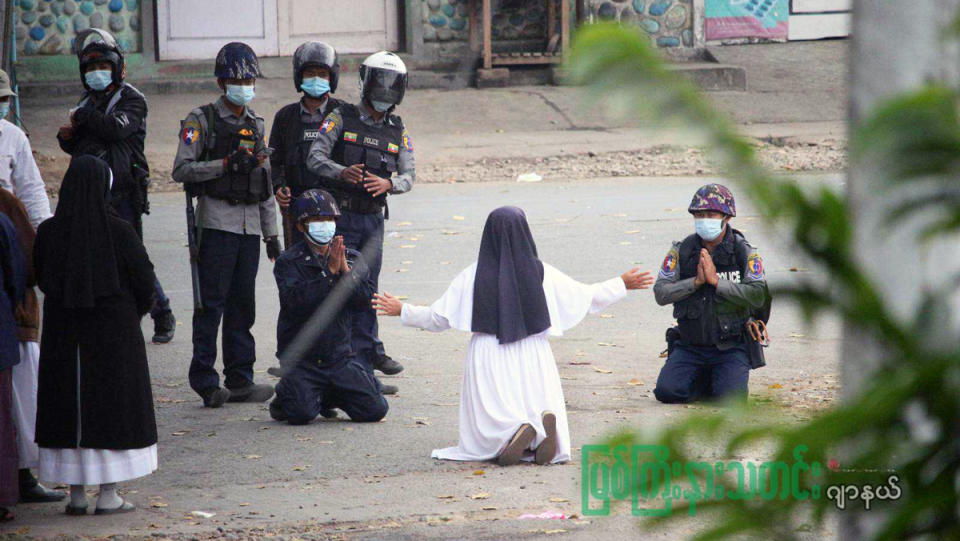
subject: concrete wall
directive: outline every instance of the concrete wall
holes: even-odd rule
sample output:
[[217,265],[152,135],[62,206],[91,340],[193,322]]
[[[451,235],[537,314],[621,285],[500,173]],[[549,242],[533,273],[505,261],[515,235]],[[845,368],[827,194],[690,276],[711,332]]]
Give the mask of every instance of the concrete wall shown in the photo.
[[76,33],[91,27],[108,30],[115,36],[122,50],[128,53],[142,51],[142,37],[141,2],[137,0],[14,0],[17,18],[16,32],[18,55],[24,56],[72,54],[72,43]]
[[692,0],[589,0],[590,20],[615,20],[638,25],[651,36],[652,41],[661,48],[695,47],[698,41],[695,29],[697,16],[702,16],[697,11],[702,8]]
[[[429,42],[465,41],[469,39],[469,0],[422,0],[423,41]],[[494,40],[513,40],[546,39],[546,26],[547,22],[546,1],[529,1],[518,7],[506,7],[494,10],[492,25],[492,36]],[[572,10],[576,2],[571,2]],[[498,1],[492,2],[496,6]]]

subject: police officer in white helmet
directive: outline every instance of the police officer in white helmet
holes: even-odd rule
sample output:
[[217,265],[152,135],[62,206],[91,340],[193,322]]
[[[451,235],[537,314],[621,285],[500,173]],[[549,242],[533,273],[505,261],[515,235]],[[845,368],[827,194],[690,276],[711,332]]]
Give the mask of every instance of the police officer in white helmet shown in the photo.
[[[320,133],[307,158],[307,169],[322,178],[323,185],[337,200],[342,215],[337,219],[337,230],[349,248],[362,253],[368,265],[376,288],[382,263],[384,219],[390,217],[386,197],[407,192],[412,188],[415,176],[413,143],[400,118],[393,113],[403,99],[408,81],[407,69],[401,58],[392,52],[382,51],[369,56],[360,66],[361,101],[357,104],[344,105],[331,112],[321,126]],[[398,374],[404,367],[387,355],[379,338],[375,311],[371,308],[354,315],[352,339],[357,357],[369,367],[387,374]],[[385,394],[397,391],[395,387],[387,385],[383,389]]]

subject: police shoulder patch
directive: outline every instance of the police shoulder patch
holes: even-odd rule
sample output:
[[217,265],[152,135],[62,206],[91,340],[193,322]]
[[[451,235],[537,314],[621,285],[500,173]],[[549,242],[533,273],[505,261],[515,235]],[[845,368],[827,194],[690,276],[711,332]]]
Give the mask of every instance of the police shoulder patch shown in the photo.
[[757,252],[752,252],[748,257],[746,267],[748,279],[759,280],[764,278],[764,268],[762,259]]
[[190,146],[197,142],[200,136],[201,128],[199,122],[191,120],[183,123],[181,134],[181,139],[186,146]]
[[675,276],[679,258],[679,252],[677,247],[673,246],[668,253],[665,258],[659,272],[659,276],[665,278],[671,278]]
[[412,140],[408,134],[404,133],[403,136],[403,145],[404,147],[407,151],[412,152],[413,150],[413,145]]
[[323,123],[320,129],[320,134],[325,134],[330,132],[334,130],[336,126],[336,121],[333,119],[328,117]]

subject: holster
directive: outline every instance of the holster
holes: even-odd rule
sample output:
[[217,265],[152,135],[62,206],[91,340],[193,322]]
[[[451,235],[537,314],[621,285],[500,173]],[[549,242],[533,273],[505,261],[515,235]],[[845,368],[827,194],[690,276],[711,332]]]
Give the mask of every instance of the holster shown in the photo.
[[750,318],[745,325],[744,334],[745,344],[746,344],[750,368],[754,369],[766,366],[764,348],[765,350],[765,345],[759,341],[755,340],[746,330],[746,326],[753,322],[755,318]]
[[676,344],[680,339],[681,337],[678,327],[672,326],[667,329],[665,335],[666,340],[667,344],[667,352],[669,358],[670,354],[671,356]]

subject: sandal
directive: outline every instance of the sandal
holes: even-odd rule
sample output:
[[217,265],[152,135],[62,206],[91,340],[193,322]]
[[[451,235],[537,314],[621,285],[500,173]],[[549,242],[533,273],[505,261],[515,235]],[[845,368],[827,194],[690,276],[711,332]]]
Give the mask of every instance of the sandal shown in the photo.
[[558,439],[556,425],[556,415],[550,411],[544,411],[542,414],[542,423],[547,436],[535,450],[535,462],[539,465],[543,465],[551,463],[556,454]]
[[536,432],[530,424],[523,424],[517,431],[509,443],[497,458],[497,461],[500,466],[508,466],[517,464],[536,436]]
[[65,514],[72,516],[86,516],[88,508],[86,505],[81,507],[75,507],[67,503],[65,510]]
[[126,513],[131,512],[136,510],[136,507],[132,504],[124,500],[123,500],[120,506],[116,508],[106,509],[96,508],[94,514],[97,515],[105,515]]

